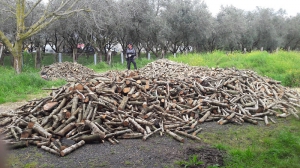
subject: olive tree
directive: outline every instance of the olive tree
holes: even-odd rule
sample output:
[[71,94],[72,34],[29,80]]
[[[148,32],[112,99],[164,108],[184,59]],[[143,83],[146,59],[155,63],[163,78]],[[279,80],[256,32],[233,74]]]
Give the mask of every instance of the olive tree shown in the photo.
[[288,18],[286,22],[287,28],[287,34],[285,34],[283,48],[287,50],[291,49],[294,50],[298,49],[299,51],[300,45],[300,14],[297,15],[297,16],[290,18]]
[[[24,41],[44,29],[52,23],[57,20],[64,16],[70,15],[75,12],[81,11],[84,9],[74,8],[75,4],[80,0],[67,0],[63,1],[55,0],[48,0],[47,4],[43,4],[42,0],[1,0],[0,3],[2,10],[8,11],[13,19],[15,25],[15,29],[12,33],[13,38],[10,38],[8,34],[1,30],[0,33],[0,38],[6,46],[12,55],[14,59],[14,68],[17,73],[21,73],[22,69],[21,59],[22,53],[22,46]],[[30,15],[39,5],[44,5],[44,11],[37,19],[30,23],[27,23],[26,20]],[[28,2],[34,2],[32,6],[27,5]]]
[[217,16],[218,28],[217,28],[220,40],[219,39],[219,44],[223,49],[228,50],[232,52],[234,50],[240,50],[241,48],[241,43],[242,35],[246,33],[246,19],[244,11],[236,8],[232,6],[221,6],[221,10],[218,14]]

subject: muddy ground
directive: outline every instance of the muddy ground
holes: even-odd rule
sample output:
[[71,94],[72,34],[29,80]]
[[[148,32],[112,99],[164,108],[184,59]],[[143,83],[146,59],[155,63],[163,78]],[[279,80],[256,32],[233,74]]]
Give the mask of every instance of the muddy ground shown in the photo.
[[[185,143],[180,143],[170,137],[171,136],[165,135],[161,136],[157,134],[146,141],[139,139],[120,140],[120,144],[116,145],[112,145],[108,142],[100,144],[87,144],[70,154],[64,157],[59,157],[44,151],[42,149],[32,146],[26,148],[9,151],[7,162],[8,166],[13,168],[28,167],[51,167],[56,168],[93,167],[122,168],[120,167],[152,168],[169,167],[167,168],[180,167],[176,162],[180,161],[187,160],[194,155],[198,156],[198,161],[202,161],[204,163],[195,167],[220,166],[224,165],[224,159],[225,153],[204,143],[186,139]],[[7,111],[11,109],[14,109],[26,103],[26,101],[22,101],[23,102],[8,103],[0,105],[0,112]],[[228,127],[220,126],[213,122],[202,124],[203,131],[210,131],[222,129],[228,129]]]

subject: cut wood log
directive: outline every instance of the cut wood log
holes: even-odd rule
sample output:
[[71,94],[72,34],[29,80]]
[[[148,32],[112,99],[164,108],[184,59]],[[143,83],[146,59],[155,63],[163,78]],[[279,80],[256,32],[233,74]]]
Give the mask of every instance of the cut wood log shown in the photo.
[[43,145],[42,144],[41,149],[42,149],[50,153],[60,156],[60,153],[54,149],[51,148]]
[[129,122],[134,125],[137,130],[141,133],[146,134],[146,132],[144,128],[140,125],[133,119],[132,118],[128,118]]
[[193,136],[197,136],[197,135],[201,130],[202,132],[202,128],[199,128],[192,133]]
[[131,129],[127,129],[122,131],[117,131],[113,133],[106,134],[105,137],[105,138],[109,138],[114,136],[118,136],[126,133],[132,132],[132,130]]
[[209,111],[207,111],[203,117],[198,121],[201,123],[202,123],[210,116],[211,112]]
[[64,136],[70,131],[76,127],[76,124],[74,123],[70,123],[67,125],[62,129],[58,132],[55,134],[62,136]]
[[102,138],[99,134],[96,134],[92,135],[83,135],[79,137],[75,138],[74,137],[74,141],[78,142],[82,140],[83,140],[87,143],[100,142],[104,142]]
[[118,110],[124,110],[125,107],[127,103],[128,99],[128,97],[126,96],[124,96],[123,99],[120,104],[118,108]]
[[85,120],[85,124],[91,128],[92,132],[92,134],[98,134],[102,140],[103,139],[105,138],[105,133],[100,130],[94,123],[88,120]]
[[29,143],[28,145],[28,141],[20,141],[16,142],[8,143],[7,144],[8,149],[17,149],[21,148],[28,147]]
[[37,123],[29,122],[28,124],[28,128],[31,129],[32,129],[37,132],[41,135],[47,138],[51,138],[52,136],[52,134],[51,134],[45,130],[42,126]]
[[167,129],[166,132],[171,136],[178,141],[182,143],[184,142],[184,138],[183,138],[179,136],[173,132],[171,132],[171,131]]
[[67,155],[68,154],[77,149],[85,144],[85,142],[86,141],[82,140],[81,141],[65,149],[60,152],[60,155],[63,156]]
[[146,139],[159,131],[163,130],[161,129],[163,128],[159,128],[154,131],[150,133],[143,136],[143,140],[145,141]]
[[175,133],[177,133],[187,137],[194,140],[203,141],[201,139],[197,137],[184,132],[177,130],[175,130]]
[[117,138],[124,139],[133,139],[142,138],[144,134],[140,133],[126,133],[124,134],[123,134],[117,137]]

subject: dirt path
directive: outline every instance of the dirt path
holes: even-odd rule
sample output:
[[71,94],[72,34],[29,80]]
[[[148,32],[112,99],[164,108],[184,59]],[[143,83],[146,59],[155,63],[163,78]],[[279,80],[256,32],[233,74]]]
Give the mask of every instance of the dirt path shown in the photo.
[[[36,147],[32,146],[21,149],[9,151],[7,163],[9,167],[17,168],[24,167],[40,168],[41,167],[65,168],[84,167],[106,167],[113,168],[128,167],[147,168],[180,167],[174,162],[181,160],[186,160],[194,154],[198,156],[198,160],[205,162],[199,167],[206,167],[209,165],[223,165],[223,157],[224,153],[203,143],[186,139],[187,141],[182,144],[166,135],[161,136],[157,135],[149,138],[147,141],[142,141],[141,139],[121,140],[119,145],[112,145],[107,142],[100,144],[90,144],[86,145],[65,157],[59,157],[48,153]],[[0,112],[11,110],[25,104],[26,100],[22,102],[8,103],[0,105]],[[219,129],[217,123],[208,123],[203,125],[203,129],[208,128],[208,130],[215,129]],[[221,129],[228,129],[223,125]]]

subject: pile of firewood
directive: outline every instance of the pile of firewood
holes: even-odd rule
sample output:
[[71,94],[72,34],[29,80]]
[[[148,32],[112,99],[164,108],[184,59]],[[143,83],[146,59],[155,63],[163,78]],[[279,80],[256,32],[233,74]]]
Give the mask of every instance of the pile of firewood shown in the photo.
[[197,135],[201,130],[201,123],[213,121],[220,125],[231,123],[241,125],[245,122],[255,124],[262,120],[267,126],[271,122],[275,123],[275,117],[285,117],[292,115],[298,118],[298,110],[300,98],[299,93],[282,86],[279,81],[260,76],[249,70],[240,70],[233,68],[217,68],[193,67],[166,60],[159,60],[149,64],[138,71],[113,71],[102,74],[93,74],[89,79],[69,83],[59,88],[52,88],[50,96],[39,100],[33,100],[13,111],[0,113],[0,133],[4,136],[4,140],[10,148],[17,148],[34,144],[49,152],[62,156],[67,154],[86,143],[91,143],[108,141],[113,144],[119,143],[118,139],[127,138],[140,138],[144,140],[157,133],[162,134],[166,133],[183,143],[184,137],[200,140]]
[[44,66],[40,72],[42,78],[49,80],[64,79],[68,81],[81,80],[85,80],[93,74],[95,73],[94,71],[82,65],[77,63],[67,62],[63,62],[61,63],[55,63],[48,66]]

